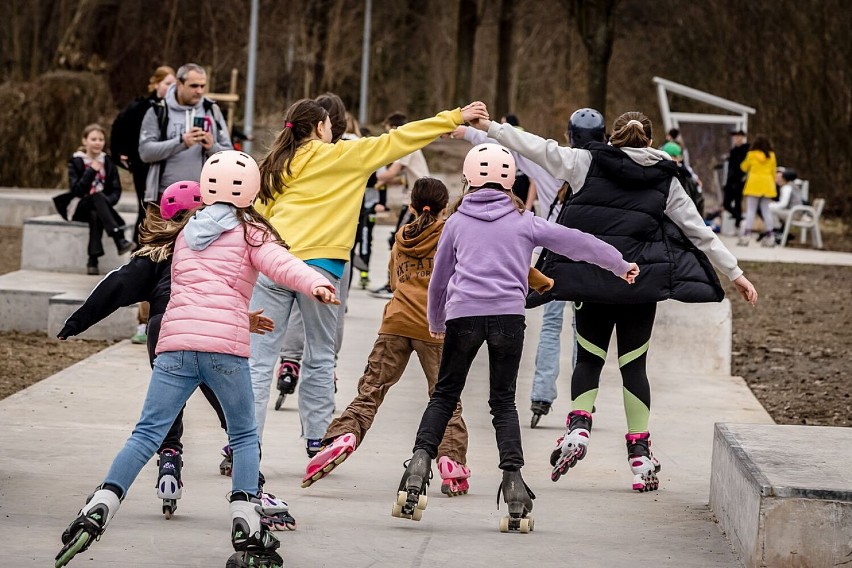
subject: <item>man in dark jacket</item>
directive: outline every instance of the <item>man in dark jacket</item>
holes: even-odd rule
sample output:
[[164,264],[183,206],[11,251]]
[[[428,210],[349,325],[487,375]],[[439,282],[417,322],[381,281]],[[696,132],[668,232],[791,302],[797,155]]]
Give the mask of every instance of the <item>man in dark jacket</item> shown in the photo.
[[744,184],[744,175],[740,167],[750,148],[744,131],[740,129],[731,132],[732,142],[732,147],[727,162],[727,176],[724,188],[723,206],[734,218],[738,229],[742,219],[742,210],[741,206]]

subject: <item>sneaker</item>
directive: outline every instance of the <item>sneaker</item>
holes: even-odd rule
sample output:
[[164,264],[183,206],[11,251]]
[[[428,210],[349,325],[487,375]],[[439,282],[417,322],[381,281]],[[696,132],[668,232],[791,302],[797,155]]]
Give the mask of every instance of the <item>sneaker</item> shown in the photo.
[[123,255],[131,251],[133,247],[133,243],[122,238],[116,241],[117,250],[119,255]]
[[743,236],[738,238],[737,243],[738,246],[748,246],[750,242],[750,237],[748,236]]
[[385,284],[384,286],[375,289],[368,292],[370,296],[377,298],[386,299],[391,299],[393,296],[393,292],[391,289],[389,284]]
[[87,275],[99,275],[99,270],[97,265],[93,265],[89,264],[91,265],[87,265]]
[[131,338],[131,343],[136,344],[143,344],[147,343],[147,326],[144,324],[140,324],[137,328],[136,332]]
[[322,440],[320,439],[306,439],[306,451],[309,458],[313,458],[315,456],[323,449]]

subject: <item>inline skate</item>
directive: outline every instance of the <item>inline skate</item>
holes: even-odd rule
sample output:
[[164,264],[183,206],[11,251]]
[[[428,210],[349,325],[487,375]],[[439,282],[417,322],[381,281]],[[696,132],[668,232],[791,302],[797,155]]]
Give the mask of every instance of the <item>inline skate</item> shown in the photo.
[[249,500],[231,500],[230,507],[232,526],[231,540],[236,552],[227,560],[226,568],[283,568],[283,560],[276,550],[281,544],[278,540],[261,521],[263,511],[260,499],[249,496],[242,492],[235,494]]
[[108,524],[119,508],[121,500],[115,492],[99,486],[96,490],[87,500],[86,504],[80,511],[77,518],[66,528],[61,537],[64,546],[56,557],[55,567],[60,568],[67,565],[74,556],[88,549],[94,540],[99,540]]
[[431,465],[431,458],[425,450],[420,449],[415,451],[411,459],[406,462],[406,469],[400,483],[397,498],[392,509],[392,516],[420,521],[427,504],[426,489],[432,476]]
[[557,440],[557,445],[550,457],[550,462],[553,467],[551,479],[555,482],[580,460],[584,458],[586,454],[592,425],[592,417],[587,411],[575,410],[568,414],[566,433]]
[[515,532],[528,533],[534,530],[534,519],[529,514],[533,507],[534,494],[523,480],[520,470],[512,471],[503,470],[503,479],[498,489],[498,510],[501,491],[503,498],[509,509],[509,514],[500,520],[500,532]]
[[467,494],[469,490],[469,484],[468,479],[471,474],[469,468],[453,460],[446,456],[441,456],[438,460],[438,467],[439,473],[442,479],[441,492],[449,497]]
[[280,531],[285,530],[295,531],[297,527],[295,518],[290,514],[288,504],[274,495],[266,492],[261,492],[261,504],[262,508],[261,515],[261,522],[270,530]]
[[662,469],[660,463],[654,456],[650,449],[651,443],[649,432],[625,434],[629,464],[634,475],[632,486],[633,490],[640,492],[652,491],[659,489],[659,481],[656,474]]
[[163,500],[162,509],[166,519],[171,519],[177,508],[177,500],[181,498],[183,485],[181,479],[182,459],[180,454],[174,450],[170,449],[166,449],[159,454],[158,463],[159,471],[157,485],[157,497]]
[[277,386],[279,394],[274,407],[276,411],[280,409],[287,396],[294,393],[298,383],[300,371],[300,364],[298,361],[282,358],[278,373]]
[[221,454],[223,458],[219,466],[220,474],[224,476],[231,476],[233,467],[233,453],[229,445],[226,445],[222,450]]
[[542,416],[547,415],[551,408],[552,403],[543,401],[532,401],[531,406],[532,415],[531,420],[531,428],[536,428]]
[[354,434],[347,433],[335,438],[332,443],[326,446],[308,462],[301,487],[306,488],[326,476],[338,466],[343,463],[356,448],[356,438]]

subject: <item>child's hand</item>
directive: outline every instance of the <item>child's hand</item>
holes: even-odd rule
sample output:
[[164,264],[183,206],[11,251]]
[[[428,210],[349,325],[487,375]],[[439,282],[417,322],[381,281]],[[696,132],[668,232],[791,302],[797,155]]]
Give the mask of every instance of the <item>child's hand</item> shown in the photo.
[[630,284],[634,284],[635,280],[638,275],[640,271],[639,266],[635,263],[629,263],[630,268],[625,274],[620,277]]
[[445,337],[445,332],[435,332],[430,330],[430,335],[432,338],[439,339],[443,340]]
[[266,332],[270,332],[274,330],[274,321],[267,317],[260,315],[265,310],[261,309],[259,310],[248,312],[249,320],[250,333],[256,333],[263,336]]
[[459,126],[448,135],[452,139],[463,139],[466,131],[467,127],[463,125]]
[[326,304],[330,304],[339,305],[340,303],[335,294],[333,290],[326,287],[318,287],[313,290],[313,294],[316,299],[322,303]]
[[476,126],[479,121],[484,120],[488,121],[489,117],[485,104],[479,101],[476,101],[469,104],[461,109],[462,117],[464,121]]
[[742,297],[753,306],[756,306],[758,294],[752,283],[743,275],[736,278],[733,282]]

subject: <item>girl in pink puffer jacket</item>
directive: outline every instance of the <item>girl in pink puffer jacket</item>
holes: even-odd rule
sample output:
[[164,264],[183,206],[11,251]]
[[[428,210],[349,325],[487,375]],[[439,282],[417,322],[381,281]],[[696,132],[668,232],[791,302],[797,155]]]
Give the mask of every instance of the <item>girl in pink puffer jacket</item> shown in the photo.
[[201,172],[202,199],[206,207],[189,220],[176,242],[172,263],[171,297],[163,319],[151,381],[140,419],[128,441],[116,457],[104,481],[61,537],[65,545],[57,557],[57,566],[62,566],[100,537],[138,473],[156,451],[180,409],[201,382],[212,388],[224,410],[233,457],[231,512],[233,546],[245,564],[262,560],[273,566],[283,562],[275,550],[280,543],[261,523],[261,507],[258,490],[259,448],[253,409],[253,398],[248,361],[249,349],[248,303],[257,277],[261,272],[280,285],[311,296],[324,303],[337,303],[333,285],[324,277],[290,254],[275,230],[250,207],[260,187],[258,166],[250,156],[232,150],[211,155]]

